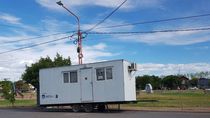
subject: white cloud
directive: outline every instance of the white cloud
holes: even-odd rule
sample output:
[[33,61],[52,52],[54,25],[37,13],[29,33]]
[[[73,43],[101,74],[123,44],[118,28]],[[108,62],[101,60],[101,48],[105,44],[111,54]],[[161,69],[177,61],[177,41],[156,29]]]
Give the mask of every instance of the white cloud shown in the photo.
[[[63,37],[65,37],[70,35],[73,33],[59,34],[59,33],[63,32],[64,33],[63,29],[69,28],[70,31],[70,28],[74,27],[74,25],[67,23],[69,22],[63,21],[58,21],[55,19],[45,19],[41,21],[40,26],[42,26],[43,29],[47,29],[44,31],[40,32],[40,30],[36,28],[30,28],[30,26],[28,26],[27,30],[31,30],[31,32],[30,32],[23,30],[15,30],[15,29],[11,32],[10,32],[4,36],[5,35],[0,36],[0,41],[1,45],[0,46],[1,52],[8,50],[15,49],[13,48],[18,48],[22,46],[30,46],[28,45],[39,43],[56,39]],[[50,36],[41,38],[34,39],[32,38],[37,37],[37,34],[41,36],[44,35],[42,36],[50,35],[52,36]],[[16,41],[19,40],[23,40],[23,41],[12,43],[7,43],[9,42]],[[56,34],[58,35],[51,35],[52,34]],[[26,25],[22,25],[20,26],[24,26]],[[67,41],[69,40],[67,39],[66,39]],[[36,35],[33,34],[35,33]],[[25,40],[26,39],[28,40]]]
[[209,39],[210,34],[206,31],[200,32],[196,32],[192,31],[190,32],[170,32],[158,33],[140,34],[130,35],[118,36],[120,35],[114,36],[114,37],[120,40],[128,41],[132,41],[137,42],[151,44],[151,45],[156,44],[174,45],[189,45],[199,43],[206,42],[210,41],[210,37]]
[[[53,45],[44,45],[39,47],[39,52],[35,49],[29,49],[21,51],[18,51],[14,53],[9,53],[5,55],[0,55],[1,60],[0,63],[0,79],[7,78],[11,78],[11,80],[15,80],[19,79],[25,68],[25,65],[29,65],[35,62],[41,57],[46,57],[47,54],[50,58],[54,58],[56,52],[63,55],[63,57],[68,58],[66,57],[70,56],[73,64],[77,64],[77,59],[76,46],[72,44],[66,44],[65,41],[61,41],[57,43],[59,44]],[[200,63],[178,64],[160,64],[150,63],[146,63],[144,64],[138,64],[138,71],[135,75],[143,75],[147,74],[152,75],[163,75],[178,74],[178,73],[182,74],[199,72],[204,71],[209,71],[210,69],[210,64],[208,63]],[[106,57],[111,57],[115,55],[116,54],[110,53],[112,52],[107,51],[108,47],[105,43],[99,43],[95,45],[88,45],[84,46],[83,50],[84,56],[84,63],[96,62],[101,61],[101,58]]]
[[[7,78],[11,78],[11,80],[15,79],[15,80],[19,79],[25,68],[25,65],[29,65],[37,61],[41,56],[44,57],[49,56],[54,59],[56,52],[57,52],[62,55],[66,58],[70,56],[73,64],[77,64],[78,63],[76,47],[78,47],[72,43],[74,42],[66,43],[66,42],[71,40],[69,39],[65,39],[60,41],[48,44],[49,45],[41,45],[41,46],[9,53],[4,54],[0,54],[0,79]],[[83,45],[84,61],[86,63],[98,61],[101,59],[99,58],[114,56],[112,55],[115,55],[108,51],[108,46],[104,43],[99,43],[95,45]],[[57,35],[54,36],[46,37],[35,39],[30,39],[12,44],[5,44],[0,46],[1,52],[17,48],[24,46],[29,46],[33,44],[36,44],[52,40],[71,35],[71,33],[67,34]],[[74,27],[76,26],[68,23],[69,22],[63,21],[57,21],[56,19],[50,20],[52,19],[44,19],[46,20],[42,20],[41,24],[43,28],[48,29],[46,32],[42,32],[41,36],[42,35],[54,34],[54,33],[58,32],[64,28],[62,27]],[[15,34],[16,35],[12,34],[7,36],[0,36],[0,43],[17,40],[30,38],[35,36],[23,31],[20,31]]]
[[0,11],[0,20],[4,21],[8,23],[15,24],[20,24],[20,21],[21,19],[17,17],[6,13],[1,13]]
[[93,46],[92,48],[96,49],[97,50],[105,50],[107,46],[105,43],[100,43],[98,44]]
[[[29,65],[35,62],[41,57],[46,57],[47,55],[53,59],[55,57],[56,53],[57,52],[62,55],[66,58],[69,56],[70,56],[73,64],[77,64],[78,63],[77,60],[76,45],[72,44],[70,44],[64,43],[67,41],[60,41],[55,44],[57,45],[46,45],[40,46],[38,50],[34,48],[32,49],[27,49],[22,51],[18,51],[11,53],[4,54],[0,55],[0,79],[9,78],[11,78],[12,82],[14,80],[20,79],[21,75],[24,71],[25,67],[25,65]],[[108,48],[106,44],[104,43],[98,43],[100,44],[92,45],[84,45],[83,50],[84,48],[83,54],[84,52],[84,60],[83,58],[84,63],[95,62],[100,60],[100,58],[105,57],[109,57],[115,55],[110,52],[105,50],[106,49]]]
[[138,7],[139,9],[146,8],[162,8],[160,9],[164,8],[163,5],[163,4],[165,0],[130,0],[130,4],[134,7]]
[[[109,7],[113,7],[119,4],[121,0],[113,0],[115,1],[107,0],[70,0],[72,1],[68,0],[62,0],[62,2],[65,6],[69,8],[81,6],[87,5],[88,6],[96,5],[97,6]],[[52,10],[59,11],[57,10],[61,11],[62,10],[63,12],[63,9],[55,3],[60,0],[36,0],[36,2],[42,6]]]
[[6,70],[7,72],[8,68],[2,67],[1,68],[0,66],[0,71],[5,71]]
[[[106,22],[101,24],[99,24],[101,25],[97,27],[92,30],[94,32],[112,32],[113,30],[113,28],[105,28],[108,26],[118,25],[119,23],[119,25],[122,24],[126,24],[126,22],[122,20],[106,20]],[[131,26],[128,26],[124,27],[114,28],[115,31],[129,31],[133,29],[135,27]],[[92,24],[83,24],[81,28],[85,31],[86,30],[88,30],[94,26],[95,26],[96,23],[95,22]],[[101,21],[100,19],[99,21]],[[96,22],[98,22],[97,20]]]
[[41,24],[40,24],[42,28],[46,30],[48,33],[51,32],[60,32],[65,30],[66,32],[66,28],[67,29],[71,30],[72,29],[76,30],[77,26],[76,24],[72,24],[66,21],[59,20],[52,18],[47,18],[43,20],[41,20]]
[[[61,54],[65,57],[70,56],[73,64],[77,64],[77,59],[76,46],[72,44],[66,44],[65,42],[70,39],[68,39],[61,41],[55,43],[21,51],[0,55],[0,79],[7,78],[12,78],[18,79],[24,70],[26,64],[29,65],[34,62],[38,60],[41,56],[45,57],[47,55],[53,58],[57,52]],[[126,40],[146,43],[151,44],[156,44],[179,45],[185,45],[192,44],[209,41],[209,35],[205,35],[197,36],[197,32],[177,32],[175,33],[159,33],[155,34],[133,35],[120,37],[113,37],[122,40]],[[179,68],[181,73],[198,72],[202,71],[206,71],[210,69],[210,64],[206,63],[181,64],[156,64],[150,63],[152,64],[140,64],[138,74],[151,74],[160,75],[175,74],[179,72]],[[85,45],[83,50],[84,54],[84,63],[100,61],[104,57],[109,57],[117,55],[112,53],[108,50],[108,46],[104,43],[99,43],[95,45]],[[50,20],[52,19],[44,19],[41,24],[44,29],[49,29],[42,34],[51,34],[59,31],[63,29],[63,27],[71,27],[72,29],[76,29],[75,25],[69,23],[65,21],[57,21],[56,19]],[[19,43],[15,45],[3,45],[1,48],[0,46],[1,52],[4,51],[16,48],[20,46],[33,44],[51,40],[66,36],[67,35],[61,35],[59,36],[53,36],[40,39],[30,40],[24,41]],[[0,41],[4,42],[5,41],[11,41],[33,37],[33,36],[24,32],[17,32],[18,35],[14,35],[9,37],[0,36]],[[122,21],[111,21],[107,21],[109,25],[119,23],[125,23]],[[94,24],[89,25],[84,23],[83,28],[86,29],[90,28]],[[93,31],[110,31],[113,29],[105,29],[96,29]],[[134,27],[129,27],[127,28],[123,28],[118,29],[128,31]],[[102,24],[102,27],[107,25]]]
[[181,64],[160,64],[150,63],[146,63],[144,64],[138,64],[138,72],[135,74],[140,75],[147,75],[145,74],[154,75],[163,75],[184,74],[200,72],[203,72],[210,71],[210,64],[208,63],[197,63]]
[[[125,0],[62,0],[62,3],[69,8],[81,6],[98,6],[110,8],[115,8]],[[162,6],[162,4],[163,0],[127,0],[127,2],[123,5],[121,9],[125,9],[142,8],[147,8],[158,7]],[[61,10],[61,7],[56,4],[57,1],[60,1],[58,0],[36,0],[36,2],[42,6],[52,10]]]
[[[47,55],[54,59],[54,57],[56,53],[57,52],[67,58],[69,56],[70,56],[73,64],[77,64],[78,62],[76,47],[78,47],[72,43],[74,42],[66,43],[66,42],[71,40],[69,39],[65,39],[60,41],[48,44],[49,45],[41,45],[41,46],[9,53],[3,54],[0,55],[0,79],[6,78],[19,79],[25,68],[25,65],[29,65],[35,62],[42,56],[42,57],[46,57]],[[22,31],[15,31],[15,35],[11,34],[7,36],[0,36],[0,43],[2,43],[10,41],[14,41],[22,39],[28,39],[28,40],[17,42],[14,44],[5,44],[0,46],[1,52],[17,48],[24,46],[30,46],[30,45],[44,42],[49,41],[63,37],[71,35],[71,33],[67,34],[58,35],[47,37],[35,39],[29,39],[27,38],[35,37],[37,36],[31,35],[30,34],[30,33]],[[101,58],[106,57],[110,57],[116,55],[108,51],[108,46],[104,43],[99,43],[95,45],[83,45],[84,62],[87,63],[92,62],[101,61]],[[41,33],[41,35],[45,35],[52,34],[59,32],[66,27],[73,28],[71,29],[76,29],[76,26],[65,21],[59,21],[55,19],[50,19],[48,18],[41,21],[40,26],[42,26],[42,28],[47,29],[46,31]],[[107,22],[111,22],[113,21],[109,21]],[[39,31],[37,30],[35,29],[35,31]]]
[[[22,22],[21,23],[21,18],[13,15],[11,14],[0,12],[0,22],[2,22],[8,24],[8,23],[13,25],[10,25],[15,27],[12,29],[11,30],[12,32],[23,33],[23,31],[27,32],[26,31],[30,32],[28,31],[33,32],[37,32],[39,31],[40,33],[40,29],[35,28],[34,26],[30,26],[25,24]],[[15,28],[17,25],[18,29],[18,30]],[[8,33],[11,34],[11,32]]]

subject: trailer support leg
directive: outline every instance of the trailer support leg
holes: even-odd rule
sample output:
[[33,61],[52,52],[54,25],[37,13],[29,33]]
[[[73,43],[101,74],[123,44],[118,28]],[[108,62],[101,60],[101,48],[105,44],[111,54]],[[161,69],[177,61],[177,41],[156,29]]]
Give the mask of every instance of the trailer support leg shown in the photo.
[[105,104],[105,109],[106,107],[107,112],[109,112],[108,104]]
[[118,111],[120,111],[120,104],[118,104]]

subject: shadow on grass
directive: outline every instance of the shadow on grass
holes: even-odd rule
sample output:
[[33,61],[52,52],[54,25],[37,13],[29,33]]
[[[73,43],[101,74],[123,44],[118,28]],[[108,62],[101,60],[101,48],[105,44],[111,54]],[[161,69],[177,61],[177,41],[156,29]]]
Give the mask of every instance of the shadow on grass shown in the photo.
[[137,100],[137,102],[159,102],[159,100],[151,100],[147,99],[149,100]]

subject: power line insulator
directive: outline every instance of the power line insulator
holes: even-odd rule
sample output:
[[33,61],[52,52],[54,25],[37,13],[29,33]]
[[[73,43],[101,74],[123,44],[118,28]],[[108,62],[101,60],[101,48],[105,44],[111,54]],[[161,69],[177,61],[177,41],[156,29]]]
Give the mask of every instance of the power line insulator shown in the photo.
[[83,58],[83,54],[79,54],[79,58]]
[[81,50],[80,47],[77,47],[77,53],[80,53]]

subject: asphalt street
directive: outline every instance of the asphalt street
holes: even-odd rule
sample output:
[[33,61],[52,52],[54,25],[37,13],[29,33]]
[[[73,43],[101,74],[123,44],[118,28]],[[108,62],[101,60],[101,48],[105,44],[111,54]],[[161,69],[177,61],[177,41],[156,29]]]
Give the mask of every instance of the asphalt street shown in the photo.
[[199,113],[181,112],[157,112],[139,111],[113,111],[101,113],[102,112],[85,113],[81,112],[79,113],[75,113],[70,110],[61,110],[63,111],[55,110],[42,110],[30,108],[8,108],[10,109],[2,108],[4,109],[0,109],[0,118],[210,118],[210,113]]

